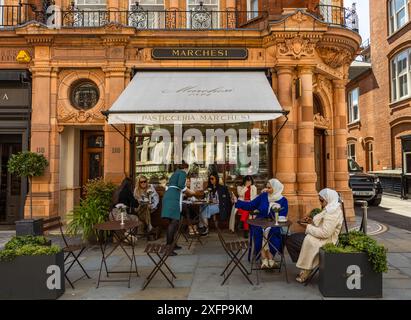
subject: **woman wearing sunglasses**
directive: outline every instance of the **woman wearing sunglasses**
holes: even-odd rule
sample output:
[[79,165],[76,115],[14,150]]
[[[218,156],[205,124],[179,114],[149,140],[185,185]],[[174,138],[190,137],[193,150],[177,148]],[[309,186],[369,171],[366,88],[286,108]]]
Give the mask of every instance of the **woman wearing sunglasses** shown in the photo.
[[322,208],[322,212],[314,216],[314,218],[306,218],[298,223],[306,228],[305,233],[296,233],[290,236],[287,240],[286,245],[293,262],[297,261],[296,266],[301,270],[296,279],[298,282],[303,283],[307,280],[311,273],[319,264],[319,249],[327,243],[336,243],[343,223],[343,214],[338,193],[334,190],[326,188],[319,192],[319,199]]
[[134,191],[134,195],[135,199],[139,202],[140,206],[137,214],[140,220],[144,223],[147,228],[147,232],[151,232],[153,228],[151,224],[151,214],[157,209],[159,202],[159,196],[152,184],[149,184],[146,176],[141,175],[137,178],[136,185]]

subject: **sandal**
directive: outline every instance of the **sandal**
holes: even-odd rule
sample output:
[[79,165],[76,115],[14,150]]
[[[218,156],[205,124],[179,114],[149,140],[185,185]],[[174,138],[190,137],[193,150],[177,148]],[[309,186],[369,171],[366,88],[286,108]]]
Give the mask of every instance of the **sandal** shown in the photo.
[[305,283],[308,279],[311,273],[311,270],[305,270],[301,271],[299,275],[296,277],[296,281],[300,283]]

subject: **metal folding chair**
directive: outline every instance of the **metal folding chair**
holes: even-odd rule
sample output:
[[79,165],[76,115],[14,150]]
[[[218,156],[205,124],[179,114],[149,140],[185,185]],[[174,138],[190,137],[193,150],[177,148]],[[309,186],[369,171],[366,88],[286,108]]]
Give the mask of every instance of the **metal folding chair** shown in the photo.
[[[73,283],[81,279],[85,276],[90,280],[90,277],[80,262],[79,258],[86,248],[85,244],[69,244],[65,236],[62,228],[63,224],[60,216],[56,217],[53,217],[49,219],[44,220],[43,225],[43,232],[53,229],[57,227],[59,228],[61,237],[64,243],[64,245],[62,249],[64,253],[64,264],[69,266],[65,271],[65,278],[69,283],[73,290],[74,288]],[[80,267],[84,274],[83,276],[74,281],[71,281],[68,276],[68,273],[75,263]],[[73,259],[69,261],[68,260],[71,256]]]
[[227,254],[229,256],[230,260],[220,275],[224,277],[223,281],[220,285],[224,285],[225,283],[232,274],[237,267],[252,286],[253,284],[249,276],[251,274],[243,264],[241,261],[244,256],[248,251],[249,246],[247,241],[240,241],[226,242],[219,227],[218,222],[215,218],[214,221],[216,229],[221,244],[223,248]]
[[[177,278],[175,274],[166,262],[168,258],[173,251],[176,244],[181,234],[182,227],[183,225],[182,220],[180,220],[176,235],[171,245],[157,244],[148,244],[144,251],[150,259],[154,264],[155,266],[149,274],[146,279],[142,289],[143,290],[147,287],[150,282],[154,279],[155,275],[159,272],[163,275],[172,287],[174,288],[173,279]],[[170,276],[167,275],[167,270],[170,274]],[[163,266],[165,269],[164,271]]]

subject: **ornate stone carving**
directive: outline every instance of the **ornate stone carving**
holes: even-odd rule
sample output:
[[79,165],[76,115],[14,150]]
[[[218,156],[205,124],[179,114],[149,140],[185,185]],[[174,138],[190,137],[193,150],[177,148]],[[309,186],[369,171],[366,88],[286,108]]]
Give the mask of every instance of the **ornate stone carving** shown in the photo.
[[328,45],[330,46],[321,46],[317,49],[324,63],[333,68],[338,68],[344,65],[345,64],[350,64],[353,59],[352,54],[347,50],[334,46]]
[[332,89],[332,83],[327,79],[323,76],[322,75],[318,75],[317,78],[317,82],[316,80],[319,89],[325,91],[329,93],[331,93]]
[[283,42],[278,43],[278,50],[280,54],[288,56],[292,56],[293,58],[298,60],[305,56],[309,56],[314,54],[315,43],[307,39],[306,39],[299,36],[297,37],[287,39]]
[[290,18],[300,24],[308,19],[307,15],[303,14],[302,11],[299,11]]
[[118,22],[112,21],[104,25],[104,30],[107,32],[121,32],[121,31],[123,28],[122,24]]
[[[70,73],[62,72],[60,75],[58,93],[59,99],[57,103],[57,115],[58,125],[70,124],[99,123],[99,124],[104,123],[105,116],[100,112],[104,110],[104,81],[100,74],[93,72],[76,71],[78,72],[68,72]],[[94,82],[98,86],[100,93],[98,102],[93,108],[86,110],[81,110],[74,107],[70,101],[70,93],[72,84],[79,79],[84,79],[89,79]]]
[[313,119],[315,128],[316,127],[323,128],[325,129],[330,128],[331,123],[329,119],[326,118],[319,113],[318,113],[316,114],[315,114]]

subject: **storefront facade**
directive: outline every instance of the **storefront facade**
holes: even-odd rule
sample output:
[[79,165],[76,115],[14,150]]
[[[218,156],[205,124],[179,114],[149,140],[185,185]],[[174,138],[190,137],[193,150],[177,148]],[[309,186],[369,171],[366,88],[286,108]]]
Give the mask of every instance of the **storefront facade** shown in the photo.
[[[166,9],[174,8],[177,13],[161,20],[157,15],[146,16],[145,28],[127,26],[127,22],[113,22],[98,26],[94,16],[88,29],[75,23],[57,30],[35,23],[29,23],[18,28],[0,31],[1,50],[6,45],[29,50],[33,60],[28,65],[32,78],[31,151],[43,152],[51,163],[45,176],[34,179],[33,192],[34,216],[64,215],[79,202],[81,187],[88,179],[102,176],[116,183],[134,171],[147,173],[154,182],[162,180],[162,173],[168,173],[170,169],[152,166],[143,151],[144,137],[151,129],[147,127],[124,125],[109,126],[102,112],[110,108],[130,82],[136,70],[154,69],[187,70],[263,70],[284,110],[289,111],[288,120],[276,139],[273,139],[285,121],[284,117],[271,121],[241,124],[247,128],[258,127],[261,133],[260,169],[256,177],[261,184],[268,178],[275,177],[285,184],[285,195],[289,198],[291,218],[295,220],[319,205],[317,190],[325,186],[336,189],[344,197],[348,216],[353,217],[352,195],[348,183],[346,144],[347,138],[345,85],[347,81],[349,66],[359,48],[360,36],[346,27],[322,20],[324,16],[306,9],[285,8],[282,4],[274,10],[261,3],[257,13],[250,9],[248,14],[231,16],[226,12],[236,12],[236,1],[218,2],[218,10],[223,12],[206,28],[193,28],[194,21],[188,22],[187,15],[182,15],[180,1],[166,1]],[[221,165],[219,169],[225,182],[234,184],[245,171],[235,166]],[[310,1],[294,1],[303,3],[302,7],[314,8]],[[136,139],[137,144],[131,144],[123,136]],[[236,125],[224,125],[224,131]],[[118,3],[111,3],[108,7],[118,7]]]

